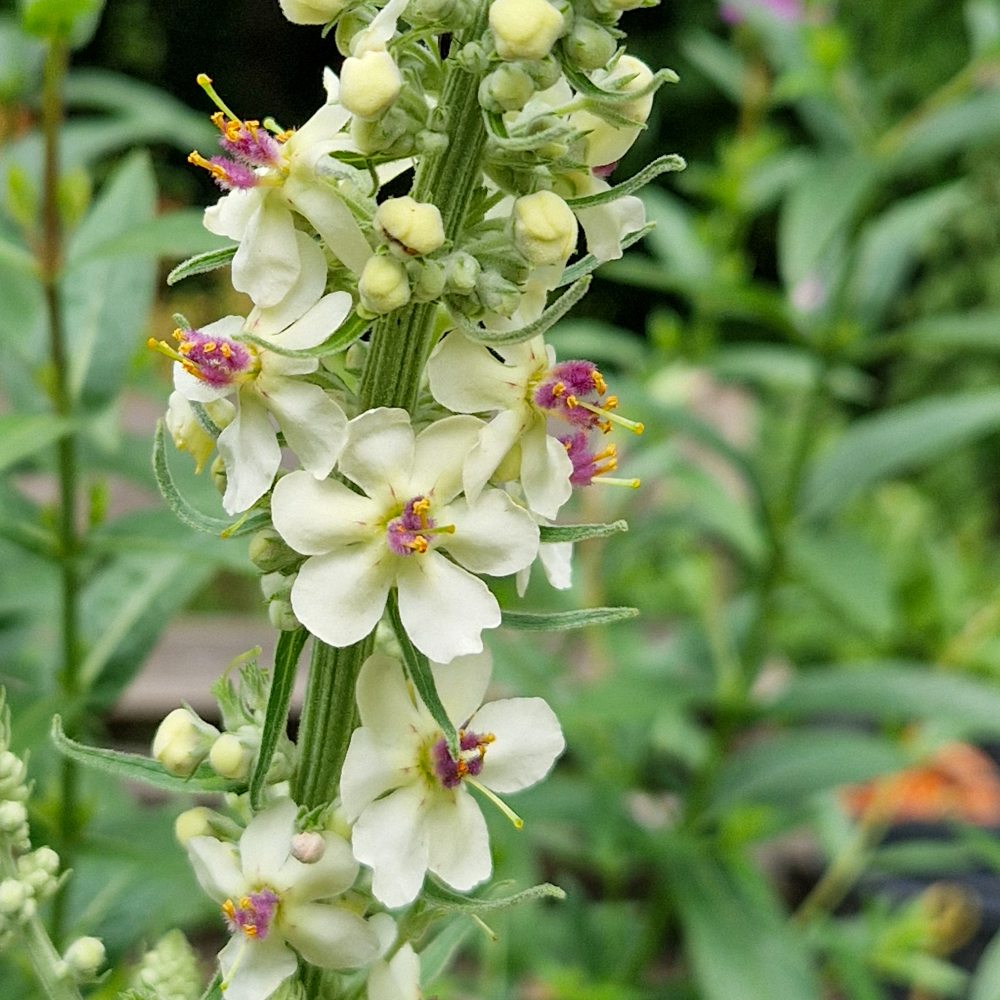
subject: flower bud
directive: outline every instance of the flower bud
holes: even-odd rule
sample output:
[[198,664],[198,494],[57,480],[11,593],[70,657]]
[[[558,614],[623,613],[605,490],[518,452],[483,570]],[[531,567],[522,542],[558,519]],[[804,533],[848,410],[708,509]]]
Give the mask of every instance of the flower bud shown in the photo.
[[273,528],[267,527],[255,533],[250,542],[248,552],[250,560],[257,569],[264,573],[268,573],[288,566],[300,559],[300,555],[290,548]]
[[210,474],[213,486],[221,496],[226,492],[228,481],[228,476],[221,456],[217,456],[210,468]]
[[482,273],[479,277],[476,284],[476,291],[483,307],[490,311],[509,318],[517,309],[520,303],[522,294],[518,286],[495,271],[490,270]]
[[501,65],[481,81],[478,94],[479,103],[487,111],[497,113],[521,109],[533,95],[536,89],[535,81],[522,65],[507,63]]
[[96,937],[86,936],[75,940],[64,953],[63,960],[70,973],[79,980],[90,980],[96,977],[98,971],[106,960],[106,952],[102,941]]
[[18,879],[8,878],[0,882],[0,915],[17,918],[21,915],[25,904],[32,896],[30,887]]
[[363,308],[376,315],[388,313],[407,304],[410,299],[410,289],[408,277],[405,269],[400,261],[385,255],[374,255],[368,259],[361,274],[358,285],[359,295]]
[[[205,429],[197,418],[191,404],[181,393],[175,391],[170,394],[164,422],[178,450],[190,453],[195,461],[195,473],[200,473],[206,460],[215,450],[216,445],[215,438]],[[235,407],[227,400],[216,400],[203,405],[214,423],[222,429],[231,422],[235,415]]]
[[[601,166],[617,162],[623,157],[637,138],[651,111],[654,95],[650,92],[629,101],[617,102],[610,106],[616,114],[635,122],[635,127],[621,127],[608,123],[588,110],[580,110],[570,115],[570,123],[577,130],[585,133],[585,162],[590,166]],[[653,80],[653,73],[641,60],[629,55],[623,55],[610,72],[597,70],[592,77],[595,84],[605,90],[628,93],[639,92],[650,85]],[[627,78],[627,84],[615,86]]]
[[374,221],[391,248],[407,256],[420,256],[432,253],[443,245],[445,237],[441,215],[437,205],[418,202],[410,196],[386,199],[376,210]]
[[291,846],[291,855],[304,864],[314,864],[322,858],[326,849],[326,842],[320,833],[314,831],[298,832],[292,837]]
[[572,29],[564,44],[568,56],[575,65],[584,70],[594,70],[606,66],[617,49],[617,41],[606,28],[588,19],[580,18],[575,21]]
[[336,17],[348,4],[343,0],[279,0],[279,5],[286,18],[294,24],[307,25],[319,25],[328,23]]
[[382,48],[364,52],[359,56],[351,56],[344,60],[341,72],[340,103],[353,114],[364,119],[374,119],[384,112],[396,99],[401,89],[402,79],[400,72],[391,54]]
[[536,90],[543,91],[553,86],[561,79],[563,72],[561,64],[554,54],[551,54],[540,60],[530,62],[525,65],[526,70],[534,81]]
[[275,598],[268,605],[268,615],[272,627],[280,631],[293,631],[300,627],[300,623],[292,608],[289,599]]
[[563,15],[547,0],[493,0],[489,9],[489,23],[498,55],[504,60],[538,60],[548,55],[557,39],[564,33],[565,26]]
[[287,598],[296,574],[286,574],[276,571],[262,575],[260,579],[260,584],[263,597],[267,601],[283,597]]
[[21,839],[19,834],[27,832],[27,810],[22,801],[0,801],[0,833],[14,839]]
[[209,754],[209,762],[211,766],[219,776],[231,780],[242,780],[248,776],[253,757],[253,751],[246,745],[233,733],[222,733],[212,745]]
[[164,1000],[191,1000],[202,995],[201,975],[196,955],[180,930],[170,930],[142,958],[132,985],[151,991],[153,995]]
[[44,846],[21,856],[17,860],[18,877],[29,887],[36,898],[44,900],[52,895],[58,886],[58,875],[60,862],[58,854],[51,848]]
[[25,762],[10,750],[3,750],[0,754],[0,799],[13,799],[22,800],[27,798],[27,770]]
[[215,814],[206,807],[200,806],[186,810],[177,816],[174,823],[174,836],[182,847],[186,847],[188,841],[197,836],[213,836],[215,831],[212,826],[211,819]]
[[181,777],[190,777],[208,753],[213,741],[220,733],[215,727],[201,719],[187,708],[177,708],[168,714],[161,723],[155,735],[152,747],[152,756],[171,774]]
[[576,247],[578,228],[576,217],[565,201],[552,191],[540,191],[517,199],[514,204],[514,241],[518,249],[531,264],[540,266],[564,263]]

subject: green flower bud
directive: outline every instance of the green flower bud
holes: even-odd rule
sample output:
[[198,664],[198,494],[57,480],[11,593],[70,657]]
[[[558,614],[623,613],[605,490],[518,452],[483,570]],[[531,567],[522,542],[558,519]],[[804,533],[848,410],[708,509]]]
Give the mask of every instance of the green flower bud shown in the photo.
[[182,933],[177,930],[171,930],[160,939],[153,948],[144,955],[134,978],[134,986],[151,990],[155,996],[164,1000],[198,1000],[202,994],[201,976],[196,956]]
[[481,273],[476,284],[476,291],[483,308],[507,317],[511,316],[517,309],[521,299],[521,291],[516,284],[502,277],[498,272],[490,270]]
[[190,777],[205,758],[213,742],[219,736],[219,731],[186,708],[177,708],[168,714],[157,729],[152,746],[152,755],[169,773],[182,777]]
[[367,261],[360,277],[358,287],[359,295],[363,308],[376,315],[388,313],[407,304],[411,296],[408,276],[401,262],[387,255],[374,255]]
[[562,14],[547,0],[492,0],[489,11],[489,24],[498,56],[506,60],[538,60],[548,55],[556,41],[565,32],[565,24]]
[[582,70],[595,70],[607,65],[617,49],[617,40],[607,29],[593,21],[581,18],[576,20],[570,34],[563,43],[565,51],[572,62]]
[[17,860],[18,877],[29,886],[35,897],[40,900],[48,899],[58,887],[58,875],[60,862],[58,854],[46,845],[21,856]]
[[522,109],[535,92],[536,88],[535,80],[521,64],[509,63],[500,66],[481,81],[478,93],[479,104],[487,111],[497,113]]
[[268,605],[268,614],[271,626],[280,631],[293,631],[301,626],[293,610],[289,601],[281,598],[270,601]]
[[293,551],[274,529],[269,527],[262,529],[253,536],[250,542],[248,552],[250,560],[258,570],[266,573],[289,566],[301,558],[299,554]]
[[375,226],[381,233],[391,249],[406,257],[421,256],[429,254],[440,248],[445,242],[445,235],[440,211],[436,205],[417,201],[410,196],[388,199],[378,206],[374,218]]
[[551,53],[543,59],[526,63],[525,67],[535,83],[536,90],[545,90],[557,83],[562,76],[562,67],[556,57]]
[[415,301],[424,302],[434,301],[442,296],[445,286],[445,268],[437,261],[419,261],[410,265],[411,276],[414,268],[417,269],[416,279],[413,283],[413,297]]
[[0,802],[0,833],[12,840],[19,842],[26,839],[28,831],[27,822],[28,818],[27,809],[22,801],[10,800]]
[[0,882],[0,914],[17,919],[21,917],[26,902],[31,898],[32,894],[29,886],[17,879],[8,878]]
[[263,574],[260,579],[261,591],[265,600],[270,601],[276,598],[287,598],[296,574],[284,574],[279,571]]
[[69,972],[75,979],[84,981],[94,979],[106,959],[106,952],[102,941],[95,937],[86,936],[76,939],[64,953],[63,960]]
[[516,200],[514,206],[514,241],[518,249],[532,265],[541,266],[564,263],[576,247],[578,228],[576,217],[565,201],[552,191],[540,191]]
[[474,290],[481,271],[481,266],[474,256],[464,251],[458,251],[450,256],[446,264],[446,287],[449,291],[461,294],[468,294]]
[[27,778],[27,769],[25,763],[15,754],[9,750],[0,751],[0,799],[24,800],[28,797]]
[[221,456],[217,456],[210,468],[210,474],[213,486],[221,496],[226,493],[228,479],[224,463]]
[[353,114],[364,119],[376,119],[391,106],[398,96],[402,85],[401,74],[391,54],[383,49],[365,51],[358,57],[352,56],[345,59],[341,72],[340,103]]

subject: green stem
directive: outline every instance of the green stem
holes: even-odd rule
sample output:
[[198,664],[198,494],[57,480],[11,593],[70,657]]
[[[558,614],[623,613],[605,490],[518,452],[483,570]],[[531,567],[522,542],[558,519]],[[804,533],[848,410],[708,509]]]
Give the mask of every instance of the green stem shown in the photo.
[[[24,921],[16,930],[32,969],[48,1000],[82,1000],[80,992],[72,980],[59,975],[60,956],[39,917],[35,915]],[[17,866],[7,845],[0,848],[0,878],[18,879]]]
[[[59,417],[72,416],[73,402],[69,386],[65,334],[59,288],[63,251],[63,235],[58,202],[60,159],[59,139],[64,116],[63,85],[68,65],[68,47],[63,40],[50,41],[45,65],[42,94],[43,169],[42,190],[42,238],[37,252],[48,323],[52,403]],[[61,584],[61,662],[57,680],[67,708],[75,707],[81,693],[80,675],[79,593],[80,583],[78,560],[80,544],[76,523],[78,480],[77,442],[73,432],[60,438],[57,448],[57,470],[59,486],[59,506],[57,532],[59,541]],[[58,839],[59,852],[69,864],[71,848],[77,837],[77,769],[75,763],[64,758],[61,764]],[[64,895],[61,891],[54,901],[52,916],[53,935],[58,939],[63,921]],[[67,716],[72,727],[73,712],[69,710]]]

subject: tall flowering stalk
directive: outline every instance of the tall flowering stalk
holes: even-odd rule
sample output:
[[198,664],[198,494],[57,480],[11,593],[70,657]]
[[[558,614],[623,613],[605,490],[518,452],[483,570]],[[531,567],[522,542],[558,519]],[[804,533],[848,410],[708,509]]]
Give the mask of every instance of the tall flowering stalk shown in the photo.
[[[538,697],[488,700],[491,664],[482,636],[506,618],[488,579],[526,574],[539,558],[555,586],[568,586],[568,544],[606,528],[552,525],[575,488],[638,482],[611,477],[619,459],[614,434],[642,432],[642,424],[623,416],[607,377],[588,359],[557,359],[544,334],[584,294],[592,270],[641,236],[648,227],[635,189],[682,161],[666,155],[617,187],[608,178],[646,124],[654,93],[673,74],[654,71],[619,47],[618,18],[633,3],[604,0],[390,0],[384,5],[336,0],[281,0],[289,20],[331,28],[344,59],[340,76],[325,70],[326,103],[298,130],[236,115],[203,75],[219,134],[219,153],[190,155],[225,192],[205,213],[206,228],[236,241],[231,250],[191,259],[172,278],[231,262],[233,283],[255,302],[248,317],[225,317],[199,330],[181,321],[173,339],[150,343],[173,360],[175,389],[166,423],[175,443],[203,466],[212,455],[231,534],[254,531],[250,549],[281,640],[271,676],[248,664],[219,687],[222,732],[183,708],[170,714],[157,735],[153,753],[168,771],[193,783],[224,780],[238,795],[232,817],[199,808],[179,817],[177,831],[231,938],[220,956],[220,985],[229,1000],[260,1000],[293,988],[308,996],[419,997],[419,953],[441,892],[469,892],[488,880],[492,868],[484,803],[522,825],[504,797],[543,779],[565,747],[558,720]],[[310,677],[297,746],[284,734],[292,672],[308,637],[312,642]],[[191,520],[171,481],[161,439],[155,462],[168,498]],[[534,618],[549,627],[586,624],[594,613]],[[409,195],[386,197],[382,185],[410,176]]]

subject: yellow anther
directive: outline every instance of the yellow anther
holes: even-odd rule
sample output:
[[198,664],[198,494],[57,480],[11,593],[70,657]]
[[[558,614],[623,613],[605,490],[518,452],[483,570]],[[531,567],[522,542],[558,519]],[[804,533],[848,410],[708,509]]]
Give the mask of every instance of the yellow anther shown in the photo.
[[216,179],[228,182],[229,178],[225,169],[220,165],[212,162],[206,159],[197,151],[192,151],[187,158],[189,163],[200,167],[206,170]]
[[607,397],[604,403],[605,410],[616,410],[619,404],[619,400],[617,396],[612,395]]
[[421,554],[426,553],[429,547],[429,543],[425,537],[421,535],[416,535],[412,541],[406,543],[406,546],[415,552]]
[[590,375],[593,382],[595,389],[599,395],[604,395],[607,390],[607,386],[602,374],[595,368]]
[[566,404],[567,408],[572,409],[579,405],[579,401],[575,395],[570,395],[566,397]]
[[234,905],[230,899],[226,899],[223,903],[221,908],[225,916],[230,919],[234,919],[235,915],[235,909]]
[[223,342],[220,347],[220,351],[224,358],[228,359],[231,358],[233,352],[231,346],[227,343]]
[[412,507],[413,513],[421,517],[425,516],[430,511],[430,501],[426,498],[422,498],[413,502]]

